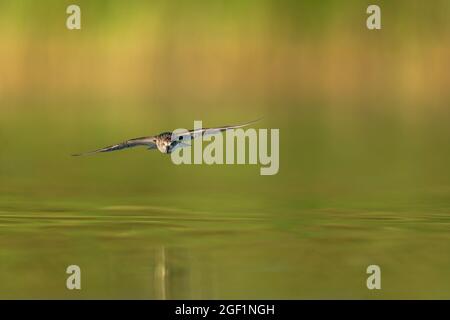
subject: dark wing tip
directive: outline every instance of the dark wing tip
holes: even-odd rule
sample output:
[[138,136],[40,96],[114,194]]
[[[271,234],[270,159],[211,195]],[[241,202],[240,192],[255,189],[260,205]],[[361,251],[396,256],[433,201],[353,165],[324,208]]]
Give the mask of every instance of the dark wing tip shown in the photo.
[[253,120],[249,122],[248,123],[248,124],[252,124],[260,121],[264,119],[266,117],[264,115],[260,117],[255,120]]
[[81,153],[75,154],[71,154],[71,156],[76,157],[82,156],[89,155],[100,152],[103,152],[101,151],[92,151],[90,152]]

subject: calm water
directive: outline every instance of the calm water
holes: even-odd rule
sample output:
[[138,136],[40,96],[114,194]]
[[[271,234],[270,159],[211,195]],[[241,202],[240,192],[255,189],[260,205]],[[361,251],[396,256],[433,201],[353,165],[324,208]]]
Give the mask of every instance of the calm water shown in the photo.
[[[113,128],[92,126],[87,119],[75,119],[65,124],[38,117],[19,120],[21,113],[13,114],[2,125],[0,220],[0,298],[137,298],[141,299],[224,298],[450,298],[450,215],[447,129],[443,119],[434,119],[409,128],[389,119],[362,116],[349,127],[347,120],[330,124],[320,116],[311,114],[293,119],[275,117],[260,126],[281,128],[280,174],[270,177],[261,177],[257,166],[174,166],[166,156],[140,149],[85,158],[71,158],[69,154],[116,142],[126,137],[139,136],[147,125],[144,120],[137,121],[134,128],[124,123]],[[382,290],[375,292],[366,289],[366,267],[372,263],[382,267]],[[82,272],[82,291],[66,290],[66,267],[72,264],[80,265]],[[30,138],[43,127],[39,139]]]
[[[22,204],[15,207],[3,208],[0,213],[1,241],[1,298],[141,298],[146,299],[189,298],[331,298],[408,297],[412,298],[449,297],[449,233],[450,219],[446,210],[425,208],[412,210],[400,207],[389,210],[350,210],[326,209],[287,211],[276,214],[264,212],[203,212],[170,207],[135,206],[129,205],[72,207],[59,205],[29,206]],[[382,284],[383,290],[379,293],[369,292],[365,287],[365,268],[371,264],[381,265],[383,273]],[[65,268],[71,264],[78,264],[82,270],[82,291],[72,293],[65,288]]]

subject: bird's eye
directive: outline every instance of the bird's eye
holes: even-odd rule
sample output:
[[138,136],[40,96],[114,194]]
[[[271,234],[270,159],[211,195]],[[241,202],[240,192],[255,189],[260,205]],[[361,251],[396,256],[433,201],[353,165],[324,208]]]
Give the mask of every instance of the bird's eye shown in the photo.
[[180,135],[179,140],[183,140],[183,136],[181,136]]

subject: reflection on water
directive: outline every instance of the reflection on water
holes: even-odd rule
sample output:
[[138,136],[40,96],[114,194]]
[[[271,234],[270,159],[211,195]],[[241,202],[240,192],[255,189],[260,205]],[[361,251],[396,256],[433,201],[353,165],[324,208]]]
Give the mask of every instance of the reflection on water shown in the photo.
[[156,257],[155,259],[156,263],[155,270],[155,298],[160,299],[167,299],[167,287],[166,289],[168,278],[166,256],[166,252],[165,247],[161,247],[156,253]]
[[[433,297],[448,297],[450,293],[449,283],[450,249],[449,232],[450,220],[444,209],[429,209],[413,212],[398,208],[394,211],[364,210],[313,209],[272,214],[262,214],[237,217],[232,214],[208,214],[173,208],[162,208],[131,206],[99,207],[79,212],[50,206],[43,211],[15,208],[3,209],[0,213],[1,266],[0,270],[1,298],[128,298],[151,299],[240,298],[282,298]],[[379,264],[383,271],[383,291],[370,293],[365,287],[365,268],[370,264]],[[77,292],[65,289],[65,268],[70,264],[78,264],[82,271],[82,290]]]

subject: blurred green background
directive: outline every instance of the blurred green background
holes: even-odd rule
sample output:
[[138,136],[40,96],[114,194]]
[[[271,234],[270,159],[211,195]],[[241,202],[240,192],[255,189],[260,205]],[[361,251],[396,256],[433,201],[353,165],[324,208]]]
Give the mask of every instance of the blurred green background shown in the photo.
[[[204,298],[450,298],[450,125],[450,1],[287,1],[263,0],[199,1],[0,1],[0,298],[139,298],[143,299]],[[205,127],[240,123],[265,116],[256,128],[280,128],[280,172],[274,176],[259,176],[259,165],[173,165],[167,155],[136,149],[75,159],[70,154],[172,129],[192,127],[194,120],[202,120]],[[82,291],[67,291],[65,268],[72,263],[82,267]],[[382,291],[369,291],[366,287],[366,267],[372,264],[381,265]],[[372,32],[365,27],[369,3],[381,6],[382,30]],[[66,6],[77,3],[81,8],[81,30],[66,29]]]

